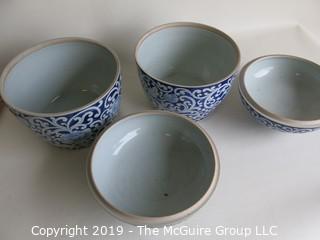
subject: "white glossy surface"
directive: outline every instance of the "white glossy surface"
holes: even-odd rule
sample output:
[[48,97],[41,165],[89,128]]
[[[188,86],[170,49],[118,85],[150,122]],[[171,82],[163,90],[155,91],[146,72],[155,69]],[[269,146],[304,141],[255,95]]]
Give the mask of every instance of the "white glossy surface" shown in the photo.
[[[224,30],[237,41],[242,53],[242,64],[262,55],[282,53],[301,56],[320,63],[320,28],[319,1],[283,0],[258,1],[248,0],[240,1],[228,0],[176,1],[168,0],[156,1],[142,0],[138,1],[60,0],[51,1],[39,0],[21,1],[20,0],[1,1],[0,14],[1,37],[0,46],[0,66],[3,67],[15,54],[42,40],[62,36],[76,35],[90,37],[110,46],[118,53],[123,64],[123,98],[120,111],[121,116],[152,108],[141,87],[134,62],[134,46],[144,32],[154,26],[167,22],[186,20],[201,22],[215,26]],[[278,236],[271,237],[249,236],[245,240],[317,240],[320,235],[320,194],[319,187],[320,151],[319,144],[320,132],[298,135],[286,134],[268,129],[255,123],[240,103],[237,86],[234,84],[230,95],[217,109],[215,113],[200,123],[215,140],[221,158],[221,176],[213,197],[195,214],[177,226],[208,227],[214,229],[218,226],[278,226]],[[88,187],[85,172],[86,160],[89,150],[73,151],[62,150],[48,145],[21,124],[6,108],[0,115],[0,239],[46,240],[49,238],[32,235],[30,230],[33,225],[40,225],[46,227],[72,225],[87,226],[100,225],[114,226],[123,225],[126,232],[121,236],[100,237],[84,236],[76,238],[86,240],[116,239],[123,240],[212,240],[244,240],[244,237],[224,236],[199,237],[191,236],[167,236],[141,237],[136,227],[124,224],[105,212],[93,197]],[[71,240],[66,236],[60,236],[59,240]]]
[[84,42],[75,40],[71,42],[57,43],[35,51],[25,57],[12,68],[4,82],[4,94],[9,104],[23,110],[40,113],[57,113],[71,110],[85,105],[97,98],[113,84],[117,70],[117,65],[112,53],[100,46],[92,43]]
[[108,129],[99,140],[92,155],[92,174],[93,180],[98,190],[106,201],[117,209],[125,213],[148,217],[162,217],[178,213],[194,205],[206,192],[211,184],[213,178],[215,157],[212,151],[210,143],[204,134],[196,127],[184,119],[169,115],[151,113],[147,115],[140,115],[125,119]]
[[230,40],[219,34],[208,30],[193,26],[173,26],[168,28],[164,28],[157,31],[146,37],[138,48],[137,53],[137,61],[144,71],[152,76],[170,83],[191,86],[197,86],[212,83],[221,80],[231,74],[235,69],[237,65],[238,55],[236,48],[232,45]]
[[296,120],[315,120],[320,119],[320,66],[294,58],[286,57],[273,57],[265,59],[262,59],[255,62],[249,66],[244,76],[245,87],[246,87],[249,94],[255,102],[268,111],[280,116]]

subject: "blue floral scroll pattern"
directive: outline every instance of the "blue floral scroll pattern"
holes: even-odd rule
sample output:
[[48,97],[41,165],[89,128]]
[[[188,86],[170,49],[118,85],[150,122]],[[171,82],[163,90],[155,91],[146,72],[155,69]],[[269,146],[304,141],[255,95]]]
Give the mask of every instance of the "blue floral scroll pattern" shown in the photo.
[[157,108],[174,112],[187,116],[197,121],[207,117],[209,113],[217,107],[223,100],[230,90],[233,81],[235,77],[235,74],[223,81],[206,87],[192,88],[178,87],[160,82],[152,78],[140,69],[139,70],[139,74],[142,85],[148,96],[152,102]]
[[281,131],[281,132],[294,133],[302,133],[311,132],[318,129],[319,128],[301,128],[293,127],[276,122],[269,119],[265,117],[259,113],[254,109],[250,106],[240,93],[242,103],[246,109],[255,120],[259,123],[268,127],[269,128]]
[[102,129],[110,123],[119,111],[121,94],[121,75],[108,94],[91,106],[79,111],[65,115],[49,117],[37,117],[24,114],[11,109],[10,110],[20,120],[37,134],[43,137],[47,141],[57,146],[74,149],[86,147],[90,145]]

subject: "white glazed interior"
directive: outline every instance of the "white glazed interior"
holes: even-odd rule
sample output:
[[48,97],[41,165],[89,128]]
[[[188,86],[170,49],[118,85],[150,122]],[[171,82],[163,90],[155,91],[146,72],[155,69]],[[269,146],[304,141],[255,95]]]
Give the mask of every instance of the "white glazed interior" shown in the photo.
[[316,120],[320,118],[320,68],[318,65],[296,58],[282,56],[284,57],[272,57],[259,60],[250,65],[247,69],[244,76],[244,83],[248,93],[256,103],[271,113],[287,118],[297,120]]
[[239,53],[237,48],[232,40],[227,38],[221,34],[201,27],[190,25],[173,25],[173,26],[161,28],[147,36],[140,44],[137,48],[136,59],[139,65],[145,72],[154,77],[170,83],[188,86],[198,86],[213,83],[221,80],[233,72],[237,66],[239,58]]
[[85,41],[76,41],[64,41],[49,45],[32,52],[16,63],[12,68],[5,79],[3,93],[7,103],[12,106],[27,111],[39,113],[57,113],[74,109],[87,104],[97,98],[111,86],[116,76],[117,70],[117,63],[113,54],[105,48],[97,44]]
[[102,198],[112,206],[122,212],[128,214],[146,217],[161,217],[171,215],[187,209],[197,202],[207,191],[213,180],[215,166],[214,162],[215,157],[209,141],[203,133],[191,123],[183,118],[164,114],[149,114],[147,115],[137,115],[123,120],[113,126],[104,133],[98,141],[92,154],[91,163],[91,172],[93,181]]

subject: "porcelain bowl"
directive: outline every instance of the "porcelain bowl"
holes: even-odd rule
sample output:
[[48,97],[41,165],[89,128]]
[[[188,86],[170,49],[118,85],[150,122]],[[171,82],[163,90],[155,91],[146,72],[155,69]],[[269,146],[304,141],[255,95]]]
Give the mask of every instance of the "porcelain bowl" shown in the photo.
[[22,53],[12,60],[3,71],[1,78],[1,94],[4,101],[12,113],[18,117],[22,122],[47,141],[57,146],[74,149],[89,146],[97,135],[118,113],[120,101],[120,89],[121,85],[120,66],[118,57],[109,49],[92,40],[80,38],[63,38],[44,42]]
[[98,139],[89,158],[87,171],[89,184],[99,202],[114,216],[125,222],[135,225],[161,226],[178,222],[198,210],[208,199],[216,186],[219,174],[219,161],[217,151],[208,134],[195,123],[185,117],[165,111],[150,111],[129,116],[110,126]]
[[235,42],[227,35],[221,31],[212,27],[206,25],[195,23],[171,23],[162,25],[154,28],[145,34],[137,44],[135,57],[141,82],[144,89],[148,97],[156,108],[171,111],[182,114],[195,120],[200,120],[204,118],[221,103],[229,91],[236,74],[240,59],[240,52]]
[[308,60],[294,56],[282,55],[271,55],[257,58],[248,63],[241,71],[239,81],[239,88],[242,102],[251,115],[259,122],[271,128],[285,132],[296,133],[303,133],[313,131],[320,128],[320,66]]

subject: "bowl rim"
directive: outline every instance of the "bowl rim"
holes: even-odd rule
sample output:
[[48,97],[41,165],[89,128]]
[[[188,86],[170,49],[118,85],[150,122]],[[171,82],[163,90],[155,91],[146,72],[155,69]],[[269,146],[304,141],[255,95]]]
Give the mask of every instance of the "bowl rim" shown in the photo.
[[295,59],[295,60],[316,66],[320,70],[320,66],[314,62],[311,61],[304,58],[291,55],[281,54],[269,54],[271,55],[266,55],[258,57],[250,61],[244,66],[240,72],[239,76],[239,80],[238,84],[240,93],[247,103],[249,103],[252,108],[263,116],[281,124],[286,125],[293,127],[300,128],[315,128],[320,127],[320,119],[312,120],[299,120],[286,117],[280,115],[272,112],[263,107],[257,103],[248,91],[246,87],[245,80],[245,75],[249,67],[256,63],[264,60],[269,59],[281,58],[286,60],[291,59]]
[[[87,170],[86,168],[88,184],[96,199],[106,210],[114,216],[125,222],[136,225],[142,224],[153,225],[159,225],[176,222],[192,214],[202,207],[208,200],[214,191],[217,185],[219,179],[220,173],[220,162],[218,152],[216,147],[213,141],[207,132],[199,125],[197,123],[186,117],[173,112],[162,110],[149,110],[131,114],[130,114],[113,123],[103,130],[95,140],[91,148],[88,159],[87,164]],[[93,155],[97,145],[102,136],[108,132],[108,130],[120,124],[125,121],[141,116],[149,116],[151,115],[164,115],[179,118],[186,121],[190,123],[203,134],[209,143],[211,147],[211,152],[214,157],[212,160],[214,164],[214,168],[212,176],[211,182],[205,193],[195,203],[189,207],[179,212],[169,215],[153,217],[143,216],[130,213],[123,211],[116,207],[103,197],[96,184],[93,177],[92,167]]]
[[[32,116],[43,117],[56,117],[71,114],[85,109],[89,107],[99,101],[108,94],[118,80],[120,76],[120,61],[116,53],[112,49],[108,47],[103,45],[97,41],[88,38],[78,37],[62,37],[43,41],[21,52],[12,59],[5,67],[0,77],[0,94],[2,98],[4,103],[11,109],[17,112]],[[13,105],[7,100],[4,92],[5,84],[8,75],[15,66],[21,61],[35,52],[48,47],[65,43],[69,43],[70,42],[82,42],[98,46],[111,53],[112,57],[113,57],[116,64],[116,71],[114,75],[114,78],[108,87],[96,98],[82,106],[59,112],[52,112],[46,113],[29,111]]]
[[[241,56],[239,47],[233,39],[228,35],[224,32],[214,27],[205,24],[194,22],[170,22],[172,23],[167,23],[156,26],[152,28],[143,34],[140,39],[136,45],[135,50],[135,61],[138,67],[145,73],[153,79],[158,81],[164,84],[173,86],[177,87],[188,88],[198,88],[209,87],[213,85],[218,84],[228,79],[237,73],[240,63]],[[144,41],[150,36],[155,33],[164,29],[171,28],[175,27],[188,27],[200,29],[210,31],[208,32],[214,33],[222,37],[232,45],[236,52],[236,62],[235,66],[231,72],[227,75],[216,81],[210,83],[198,85],[185,85],[172,83],[154,76],[144,69],[139,62],[138,57],[138,53],[141,46]]]

